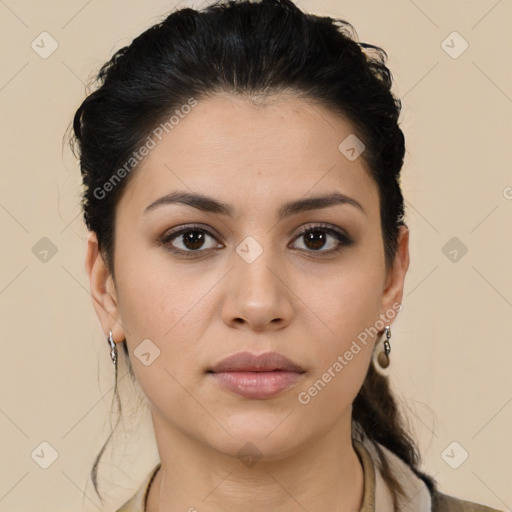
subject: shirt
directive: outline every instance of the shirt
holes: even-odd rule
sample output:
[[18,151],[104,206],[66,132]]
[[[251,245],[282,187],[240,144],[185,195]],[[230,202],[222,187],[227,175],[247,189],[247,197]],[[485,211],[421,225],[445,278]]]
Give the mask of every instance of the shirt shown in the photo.
[[[386,456],[394,476],[400,481],[406,494],[405,498],[399,496],[399,510],[406,512],[504,512],[499,510],[475,503],[463,500],[437,491],[431,496],[426,484],[412,471],[410,467],[393,453],[380,444],[379,446]],[[359,512],[393,512],[392,495],[383,478],[379,467],[373,462],[379,458],[370,442],[360,442],[353,439],[353,445],[362,465],[364,477],[364,487],[362,503]],[[150,486],[162,463],[158,463],[150,473],[135,494],[115,512],[145,512],[146,501]]]

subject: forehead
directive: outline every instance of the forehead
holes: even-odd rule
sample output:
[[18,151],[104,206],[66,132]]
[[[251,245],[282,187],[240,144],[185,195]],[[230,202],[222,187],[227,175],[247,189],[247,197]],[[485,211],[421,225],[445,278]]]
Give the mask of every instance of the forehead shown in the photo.
[[237,199],[242,206],[251,204],[268,205],[272,202],[337,191],[353,197],[365,205],[365,209],[375,213],[378,209],[378,192],[362,157],[350,161],[338,147],[348,138],[354,136],[354,128],[348,120],[325,107],[292,95],[284,94],[273,97],[263,102],[226,94],[222,94],[197,102],[196,106],[177,118],[178,122],[159,137],[151,136],[156,143],[134,173],[119,202],[118,208],[128,207],[141,213],[148,204],[163,195],[177,189],[212,195],[231,204]]

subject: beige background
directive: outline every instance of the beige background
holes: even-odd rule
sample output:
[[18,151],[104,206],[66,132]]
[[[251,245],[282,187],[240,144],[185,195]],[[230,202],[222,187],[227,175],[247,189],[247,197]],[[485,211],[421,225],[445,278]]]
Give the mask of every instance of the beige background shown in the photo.
[[[407,155],[402,177],[411,237],[411,259],[402,311],[393,328],[392,378],[422,449],[423,468],[438,479],[442,491],[504,510],[512,510],[512,208],[511,136],[512,132],[511,33],[512,4],[509,0],[455,1],[301,0],[298,4],[310,13],[338,16],[353,23],[361,40],[382,46],[390,56],[388,63],[395,78],[395,90],[403,100],[402,127],[406,135]],[[102,510],[88,477],[91,464],[109,432],[108,414],[112,397],[113,369],[107,344],[93,310],[84,264],[86,230],[79,211],[80,178],[78,166],[67,147],[62,150],[62,137],[76,108],[85,96],[84,84],[114,52],[174,7],[174,1],[70,1],[0,0],[2,66],[0,70],[1,150],[0,222],[2,238],[0,277],[0,306],[2,326],[0,425],[0,511],[39,511]],[[140,434],[117,438],[117,453],[106,457],[100,476],[108,500],[104,510],[113,510],[131,495],[158,459],[148,415],[141,409],[141,421],[135,413],[127,425],[135,425]],[[45,30],[59,43],[56,51],[44,60],[30,45]],[[47,441],[59,455],[48,469],[41,468],[30,455],[41,452],[40,444]],[[442,250],[453,236],[467,247],[467,253],[454,263]],[[458,461],[464,448],[470,455],[456,470],[446,463],[441,453],[455,440],[458,444],[450,461]],[[44,262],[35,253],[41,238],[48,237],[58,251]],[[444,50],[449,44],[452,53],[461,49],[462,39],[445,39],[455,30],[470,46],[455,59]],[[199,7],[201,1],[179,3]]]

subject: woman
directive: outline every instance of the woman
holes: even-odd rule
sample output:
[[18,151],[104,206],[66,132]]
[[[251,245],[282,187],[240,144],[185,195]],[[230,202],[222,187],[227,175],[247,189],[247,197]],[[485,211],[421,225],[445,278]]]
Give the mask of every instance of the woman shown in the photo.
[[[142,34],[105,64],[98,75],[100,87],[86,98],[73,119],[84,184],[84,219],[89,230],[86,263],[94,306],[109,343],[117,381],[118,345],[122,348],[130,373],[148,398],[160,461],[135,494],[119,511],[318,511],[489,511],[493,509],[439,493],[434,479],[420,471],[418,450],[402,423],[386,375],[391,347],[391,324],[401,308],[404,282],[409,263],[408,236],[399,178],[404,156],[404,137],[398,125],[401,102],[391,94],[391,78],[382,49],[356,41],[348,22],[304,14],[289,0],[218,2],[203,10],[180,9]],[[95,488],[97,466],[102,450],[91,473]]]

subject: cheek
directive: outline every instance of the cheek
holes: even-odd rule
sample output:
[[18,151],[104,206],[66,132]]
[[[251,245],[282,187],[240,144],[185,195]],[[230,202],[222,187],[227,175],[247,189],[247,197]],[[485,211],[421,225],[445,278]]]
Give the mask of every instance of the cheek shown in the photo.
[[[204,359],[198,344],[211,319],[212,303],[208,292],[220,278],[216,274],[206,274],[202,277],[194,277],[185,273],[177,266],[172,265],[157,251],[147,251],[138,258],[135,250],[130,253],[130,258],[123,257],[116,273],[118,281],[118,305],[122,324],[125,330],[132,368],[138,381],[145,393],[153,403],[165,402],[171,397],[179,397],[183,391],[178,383],[191,378],[187,373]],[[144,360],[139,358],[140,353],[151,353],[149,357],[153,362],[146,366]]]
[[330,269],[328,275],[317,276],[316,286],[310,278],[300,280],[301,285],[297,286],[297,295],[305,298],[304,313],[308,315],[308,322],[311,333],[316,335],[318,339],[324,340],[323,344],[326,348],[322,361],[324,365],[331,364],[333,352],[343,352],[348,349],[352,340],[357,338],[364,331],[375,324],[381,310],[383,272],[375,262],[354,258],[355,262],[340,267],[334,271]]
[[187,404],[191,399],[184,391],[180,383],[186,381],[182,373],[189,370],[192,362],[197,361],[197,342],[203,329],[200,298],[205,293],[202,286],[191,288],[185,286],[184,282],[185,278],[169,266],[164,269],[145,260],[147,264],[136,266],[127,265],[119,270],[119,308],[122,324],[125,330],[131,365],[138,383],[150,402],[159,407],[174,409],[178,403]]
[[168,337],[172,337],[173,329],[179,329],[183,321],[189,320],[189,314],[197,318],[195,312],[200,306],[201,297],[208,291],[209,279],[196,280],[193,287],[188,284],[195,279],[184,274],[177,265],[173,265],[159,252],[165,249],[154,249],[143,253],[135,251],[131,253],[130,258],[123,257],[117,273],[118,279],[118,305],[123,325],[128,333],[126,337],[130,337],[134,340],[153,337],[164,342]]
[[364,381],[370,363],[371,351],[370,346],[359,345],[359,347],[352,346],[352,350],[347,350],[351,355],[349,361],[346,357],[347,351],[340,351],[333,354],[328,365],[318,371],[296,394],[296,407],[306,423],[310,424],[315,423],[317,430],[328,431],[339,419],[347,414]]
[[314,320],[321,327],[323,335],[317,335],[312,341],[308,349],[314,351],[318,363],[312,370],[309,378],[297,392],[297,401],[300,407],[305,407],[310,418],[323,417],[324,426],[330,424],[346,411],[355,398],[363,383],[369,366],[375,340],[375,332],[372,328],[379,316],[379,290],[375,283],[380,281],[367,274],[363,281],[360,274],[331,282],[327,288],[323,290],[326,294],[312,297],[322,322]]
[[333,418],[352,402],[362,385],[368,369],[375,340],[375,323],[379,317],[381,303],[383,271],[375,262],[362,258],[353,264],[341,268],[334,278],[324,280],[314,293],[309,292],[307,303],[310,317],[307,323],[317,327],[310,331],[311,343],[304,346],[307,351],[313,347],[318,364],[312,371],[311,376],[298,392],[303,394],[297,397],[299,404],[312,409]]

